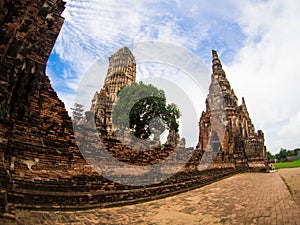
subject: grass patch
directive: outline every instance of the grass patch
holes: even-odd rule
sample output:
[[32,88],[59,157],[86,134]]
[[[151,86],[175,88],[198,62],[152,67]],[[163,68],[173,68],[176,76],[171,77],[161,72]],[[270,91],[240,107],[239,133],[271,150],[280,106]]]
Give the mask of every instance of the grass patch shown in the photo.
[[285,162],[275,163],[273,164],[275,168],[275,169],[288,168],[293,168],[300,167],[300,159],[296,159],[298,160],[294,160],[293,162]]

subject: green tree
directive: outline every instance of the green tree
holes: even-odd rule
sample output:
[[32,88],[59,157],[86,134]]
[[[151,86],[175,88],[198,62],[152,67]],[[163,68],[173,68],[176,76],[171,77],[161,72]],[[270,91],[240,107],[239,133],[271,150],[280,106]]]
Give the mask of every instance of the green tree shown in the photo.
[[121,91],[118,92],[118,99],[113,109],[113,113],[112,117],[114,125],[125,128],[130,128],[135,136],[142,139],[146,139],[154,132],[159,132],[160,134],[166,129],[178,132],[179,125],[178,120],[180,116],[180,112],[178,108],[175,104],[167,104],[165,94],[163,90],[160,90],[151,84],[147,85],[141,82],[139,83],[133,83],[129,86],[123,87]]
[[268,160],[275,159],[275,157],[271,152],[267,151],[267,156]]
[[281,160],[286,158],[288,156],[288,152],[287,149],[285,149],[281,148],[280,152],[275,155],[277,159]]
[[72,113],[72,117],[75,122],[79,122],[83,117],[84,114],[82,113],[84,112],[83,105],[78,103],[74,103],[74,105],[72,109],[71,107]]

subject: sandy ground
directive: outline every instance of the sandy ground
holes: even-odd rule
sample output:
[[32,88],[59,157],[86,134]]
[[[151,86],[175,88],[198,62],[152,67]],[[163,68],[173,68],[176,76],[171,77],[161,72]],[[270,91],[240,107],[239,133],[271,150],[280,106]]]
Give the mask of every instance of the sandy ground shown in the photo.
[[299,207],[300,207],[300,168],[289,168],[287,169],[279,169],[278,171],[281,177],[284,179],[285,183],[289,186],[293,196]]

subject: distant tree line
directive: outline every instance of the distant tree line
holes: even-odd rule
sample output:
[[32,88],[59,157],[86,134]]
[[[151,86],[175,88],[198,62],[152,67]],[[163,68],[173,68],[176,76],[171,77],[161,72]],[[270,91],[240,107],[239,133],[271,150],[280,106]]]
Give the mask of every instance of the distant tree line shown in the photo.
[[268,160],[276,159],[280,161],[284,161],[284,160],[288,158],[286,157],[297,156],[300,151],[300,148],[297,148],[293,150],[289,150],[282,148],[281,148],[280,152],[274,155],[270,152],[268,150],[267,154]]

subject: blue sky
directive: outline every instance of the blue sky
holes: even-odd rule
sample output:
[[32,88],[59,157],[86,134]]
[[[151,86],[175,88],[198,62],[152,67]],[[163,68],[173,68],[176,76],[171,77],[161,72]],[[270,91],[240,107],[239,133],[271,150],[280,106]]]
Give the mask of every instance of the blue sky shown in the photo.
[[[300,146],[300,111],[298,90],[300,85],[299,63],[300,37],[300,8],[296,1],[290,0],[283,1],[277,0],[264,1],[254,0],[246,0],[242,2],[237,0],[212,1],[196,0],[129,0],[68,0],[63,15],[65,22],[47,65],[47,72],[54,88],[65,103],[68,110],[73,104],[80,82],[89,71],[94,70],[97,59],[103,62],[102,73],[98,73],[99,79],[92,82],[100,89],[105,75],[105,65],[109,56],[123,46],[132,46],[136,43],[147,41],[155,41],[166,42],[181,46],[199,57],[210,71],[211,65],[211,49],[217,50],[228,78],[239,100],[244,96],[252,119],[256,129],[261,129],[265,132],[266,144],[269,150],[274,153],[281,148],[294,148]],[[160,68],[156,70],[152,68],[157,74],[167,73]],[[198,115],[203,109],[200,103],[196,110]],[[196,102],[199,97],[189,95]],[[146,67],[141,66],[138,71],[144,71]],[[137,78],[141,78],[143,74],[137,74]]]

